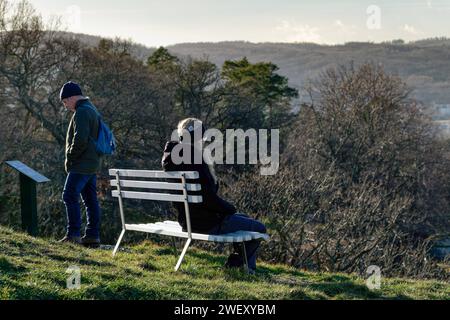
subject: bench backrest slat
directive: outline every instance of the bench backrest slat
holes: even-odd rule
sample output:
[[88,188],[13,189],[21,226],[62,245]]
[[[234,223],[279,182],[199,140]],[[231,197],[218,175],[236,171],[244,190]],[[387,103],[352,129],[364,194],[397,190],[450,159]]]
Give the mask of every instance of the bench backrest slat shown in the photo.
[[[120,180],[120,187],[129,187],[147,189],[151,189],[174,190],[183,190],[183,186],[182,183],[157,182],[151,181],[146,181],[124,180]],[[186,185],[187,191],[201,191],[201,185],[199,184],[187,183]],[[117,180],[110,180],[110,182],[112,187],[117,187]]]
[[[165,201],[180,202],[184,202],[184,195],[159,193],[143,192],[125,191],[121,191],[121,196],[124,198],[138,199],[149,200]],[[188,195],[188,202],[193,203],[202,203],[202,196]],[[112,190],[112,197],[118,197],[120,193],[116,190]]]
[[[117,169],[109,169],[109,174],[114,177],[117,171],[119,171],[120,177],[131,177],[154,178],[162,178],[166,179],[177,178],[181,179],[181,174],[184,172],[179,171],[167,172],[163,171],[149,170],[139,170]],[[185,171],[185,179],[198,179],[199,175],[197,171]]]

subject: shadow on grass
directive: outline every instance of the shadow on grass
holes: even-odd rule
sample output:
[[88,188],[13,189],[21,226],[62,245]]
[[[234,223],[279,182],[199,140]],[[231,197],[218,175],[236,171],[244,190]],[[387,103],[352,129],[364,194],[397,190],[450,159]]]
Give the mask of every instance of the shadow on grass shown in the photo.
[[351,281],[351,278],[349,276],[343,275],[327,275],[322,278],[322,281],[329,282],[347,282]]
[[0,270],[2,274],[10,275],[14,275],[25,272],[27,270],[25,267],[21,266],[17,266],[9,261],[6,257],[0,257]]
[[47,253],[45,256],[53,260],[65,262],[68,262],[82,265],[93,266],[105,267],[109,267],[113,265],[112,263],[90,259],[73,257],[69,257],[65,255],[54,254],[52,253]]
[[[174,248],[166,247],[168,248],[160,248],[155,250],[155,255],[161,256],[168,255],[176,255]],[[181,251],[176,253],[179,255]]]
[[154,289],[146,288],[138,288],[134,286],[124,283],[114,283],[114,282],[106,286],[98,286],[91,288],[86,289],[83,296],[87,299],[97,299],[106,300],[110,299],[119,300],[149,300],[162,299],[167,298],[159,291]]
[[272,266],[268,267],[264,266],[258,266],[256,271],[260,274],[272,276],[273,275],[286,275],[298,277],[308,277],[308,275],[303,272],[299,270],[293,270],[276,266]]
[[8,299],[15,300],[52,300],[59,299],[63,298],[59,293],[54,290],[45,288],[37,287],[26,282],[22,281],[18,281],[9,279],[5,279],[3,282],[3,286],[6,288],[10,287],[14,289],[8,292]]
[[[412,298],[404,295],[396,295],[398,296],[386,298],[381,291],[372,291],[366,286],[349,281],[337,282],[329,282],[309,283],[304,285],[304,287],[292,291],[284,298],[297,300],[304,299],[319,299],[323,298],[328,299],[338,298],[345,299],[395,299],[408,300]],[[310,289],[314,292],[307,293]]]
[[209,253],[192,250],[193,251],[188,252],[188,256],[191,256],[205,261],[205,264],[211,264],[214,266],[222,266],[224,265],[227,258],[226,255],[220,256],[213,255],[209,254]]
[[152,272],[161,270],[160,269],[160,268],[155,265],[151,260],[149,258],[144,261],[139,263],[139,267],[146,271]]
[[42,253],[35,244],[28,240],[23,240],[25,241],[20,240],[10,239],[7,241],[3,241],[2,244],[2,248],[6,251],[4,252],[8,252],[8,256],[13,256],[20,257],[27,256],[42,257],[43,255]]

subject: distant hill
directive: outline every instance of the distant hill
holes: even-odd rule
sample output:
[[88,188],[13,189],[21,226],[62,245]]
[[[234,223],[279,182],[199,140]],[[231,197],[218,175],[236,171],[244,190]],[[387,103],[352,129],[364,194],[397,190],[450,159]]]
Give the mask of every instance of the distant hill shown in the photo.
[[[98,36],[85,34],[66,32],[60,32],[58,33],[66,37],[70,37],[78,39],[89,46],[97,46],[99,42],[102,37]],[[133,55],[138,58],[142,60],[146,60],[148,56],[149,56],[154,52],[156,48],[149,48],[143,45],[138,44],[134,43],[132,46],[131,50]]]
[[[237,41],[210,43],[184,43],[168,46],[169,51],[180,57],[192,56],[198,58],[205,57],[220,67],[225,60],[239,59],[245,56],[252,62],[271,61],[280,67],[279,72],[289,78],[291,86],[301,89],[309,78],[317,77],[324,69],[342,64],[353,62],[358,65],[368,61],[383,65],[387,72],[401,76],[413,91],[412,96],[437,109],[436,119],[450,119],[450,39],[442,38],[437,38],[405,43],[401,40],[375,44],[367,42],[353,42],[342,45],[321,45],[309,43],[256,43]],[[144,60],[156,49],[135,44],[132,49],[134,56]],[[79,37],[83,41],[91,45],[98,43],[100,37],[68,33],[67,35]]]
[[280,67],[280,73],[287,76],[294,87],[301,88],[309,78],[314,78],[324,69],[338,65],[353,62],[357,65],[369,61],[383,65],[387,72],[401,76],[414,91],[413,96],[430,105],[450,105],[450,40],[444,39],[442,40],[426,40],[406,44],[399,42],[378,44],[368,43],[350,43],[343,45],[330,46],[310,44],[262,43],[257,44],[245,42],[197,43],[178,44],[167,48],[177,55],[198,57],[207,56],[213,62],[220,65],[227,59],[238,59],[245,56],[252,62],[263,61],[271,61]]

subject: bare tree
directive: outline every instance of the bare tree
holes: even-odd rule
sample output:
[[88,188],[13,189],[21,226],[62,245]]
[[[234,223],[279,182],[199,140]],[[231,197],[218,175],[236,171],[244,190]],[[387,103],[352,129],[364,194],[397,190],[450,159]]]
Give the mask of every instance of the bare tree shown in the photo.
[[432,238],[449,232],[449,144],[437,139],[433,125],[421,106],[408,98],[408,90],[400,79],[388,75],[380,68],[367,63],[358,68],[352,66],[329,70],[309,86],[310,103],[304,105],[293,128],[277,175],[268,178],[252,174],[242,177],[228,192],[228,196],[235,198],[244,210],[258,213],[276,233],[267,249],[266,257],[288,262],[296,266],[336,271],[364,272],[369,264],[377,264],[388,274],[419,276],[434,275],[435,265],[427,259]]
[[49,132],[59,145],[63,145],[65,138],[65,127],[67,120],[62,106],[59,101],[58,96],[60,85],[63,80],[70,78],[72,73],[79,61],[80,57],[79,42],[59,37],[56,32],[46,28],[41,18],[27,2],[23,1],[14,6],[5,1],[0,0],[0,76],[5,86],[2,87],[2,94],[10,98],[11,103],[26,109],[29,114],[40,122],[45,129]]

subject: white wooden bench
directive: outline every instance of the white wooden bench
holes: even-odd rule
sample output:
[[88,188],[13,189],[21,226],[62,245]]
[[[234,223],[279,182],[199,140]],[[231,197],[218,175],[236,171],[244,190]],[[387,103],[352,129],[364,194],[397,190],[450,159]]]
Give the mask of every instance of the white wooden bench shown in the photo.
[[[186,238],[187,240],[175,267],[175,272],[179,269],[188,248],[192,240],[197,240],[228,243],[249,241],[254,239],[269,240],[269,235],[261,233],[248,231],[239,231],[231,233],[218,235],[196,233],[192,233],[189,209],[189,203],[202,203],[202,196],[193,194],[192,192],[201,190],[201,184],[197,183],[186,182],[186,180],[194,180],[199,178],[198,172],[194,171],[188,171],[184,172],[178,171],[167,172],[163,171],[110,169],[109,174],[114,178],[110,180],[112,191],[112,196],[118,198],[120,213],[122,224],[122,230],[113,252],[113,257],[117,252],[121,241],[126,231],[138,231],[182,238]],[[182,228],[177,221],[166,221],[154,223],[140,224],[126,224],[123,203],[123,198],[176,202],[183,202],[185,208],[187,232],[182,230]],[[244,245],[242,245],[245,266],[248,270],[248,263]],[[136,189],[145,190],[147,191],[136,191]],[[171,194],[166,192],[170,190]]]

